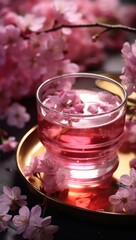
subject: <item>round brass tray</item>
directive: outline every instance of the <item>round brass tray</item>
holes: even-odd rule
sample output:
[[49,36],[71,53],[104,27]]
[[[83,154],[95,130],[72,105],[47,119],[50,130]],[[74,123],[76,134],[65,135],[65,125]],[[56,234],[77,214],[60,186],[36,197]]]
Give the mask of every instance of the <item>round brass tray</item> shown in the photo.
[[[119,157],[119,165],[108,188],[98,188],[91,190],[92,189],[82,191],[79,189],[75,190],[71,189],[67,192],[61,193],[55,196],[48,196],[40,191],[40,184],[35,176],[32,180],[30,180],[24,176],[23,170],[25,166],[29,164],[32,157],[37,155],[41,153],[41,152],[45,150],[43,146],[40,142],[37,135],[37,126],[35,126],[26,133],[20,142],[18,146],[16,159],[18,168],[20,172],[24,179],[32,190],[33,190],[42,197],[46,197],[50,204],[54,207],[60,210],[65,211],[82,219],[89,221],[110,224],[136,225],[136,215],[122,214],[113,212],[108,199],[109,196],[117,191],[117,186],[116,182],[122,174],[128,174],[130,169],[129,166],[129,160],[135,157],[135,153],[131,151],[126,153],[120,152],[118,153]],[[89,202],[89,207],[85,204]]]

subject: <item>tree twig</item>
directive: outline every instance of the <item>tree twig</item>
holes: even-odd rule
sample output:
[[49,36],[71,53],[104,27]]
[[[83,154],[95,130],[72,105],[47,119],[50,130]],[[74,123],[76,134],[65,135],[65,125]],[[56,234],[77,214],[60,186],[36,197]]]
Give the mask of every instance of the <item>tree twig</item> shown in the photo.
[[105,28],[107,29],[103,32],[111,30],[120,30],[127,31],[131,32],[136,33],[136,28],[131,27],[119,24],[111,25],[112,24],[100,23],[95,23],[93,24],[82,24],[66,25],[65,24],[63,25],[57,26],[47,30],[45,30],[45,32],[49,32],[56,31],[63,28],[89,28],[98,27]]
[[[94,27],[104,28],[104,30],[102,30],[102,31],[98,33],[91,37],[95,41],[98,37],[106,32],[113,30],[119,30],[128,31],[134,33],[136,33],[136,28],[131,27],[119,24],[114,24],[116,25],[111,24],[101,23],[93,23],[91,24],[76,24],[70,25],[64,24],[57,26],[54,27],[46,30],[43,30],[35,33],[38,35],[41,34],[43,32],[47,33],[57,31],[63,28],[68,28],[72,29],[77,28],[96,28]],[[28,40],[30,38],[29,34],[27,35],[25,35],[21,33],[21,35],[20,36],[26,40]]]

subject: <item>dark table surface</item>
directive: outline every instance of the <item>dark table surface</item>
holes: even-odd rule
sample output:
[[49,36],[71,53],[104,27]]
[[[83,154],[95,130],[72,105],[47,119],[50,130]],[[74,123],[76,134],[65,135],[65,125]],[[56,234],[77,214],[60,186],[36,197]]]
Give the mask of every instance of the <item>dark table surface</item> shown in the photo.
[[[47,216],[52,215],[52,224],[59,225],[59,230],[54,236],[55,240],[80,240],[89,239],[96,240],[121,239],[127,239],[132,240],[136,239],[136,222],[134,226],[129,226],[129,223],[127,219],[125,225],[117,224],[116,225],[116,221],[111,224],[105,223],[101,218],[101,221],[94,221],[93,218],[89,221],[82,219],[82,216],[78,217],[69,213],[69,211],[65,212],[60,209],[56,208],[51,205],[48,205],[46,214]],[[16,160],[16,152],[6,154],[0,153],[0,193],[2,193],[3,186],[6,185],[10,187],[17,186],[21,187],[23,193],[28,196],[28,205],[31,207],[40,202],[42,200],[35,193],[31,191],[20,174],[17,167]],[[35,126],[37,122],[35,97],[31,97],[22,100],[21,103],[26,106],[27,110],[31,115],[31,120],[22,130],[12,127],[8,127],[4,122],[0,122],[0,128],[5,128],[8,132],[10,136],[14,135],[19,142],[26,132],[34,126]],[[0,240],[19,240],[24,239],[20,236],[17,236],[13,224],[10,224],[8,230],[3,233],[0,233]],[[108,63],[104,67],[104,71],[107,71],[107,69],[115,71],[121,68],[121,63],[118,57],[114,56],[114,58],[109,59]]]

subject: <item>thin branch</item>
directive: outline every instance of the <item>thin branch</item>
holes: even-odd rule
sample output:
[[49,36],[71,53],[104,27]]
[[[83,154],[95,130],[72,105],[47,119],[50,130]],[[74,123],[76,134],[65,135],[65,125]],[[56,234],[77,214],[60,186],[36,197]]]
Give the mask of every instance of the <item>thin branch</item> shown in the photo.
[[[35,33],[38,35],[43,32],[47,33],[57,31],[63,28],[68,28],[72,29],[77,28],[93,28],[97,27],[106,28],[97,34],[91,37],[95,41],[98,37],[106,32],[113,30],[119,30],[128,31],[134,33],[136,33],[136,28],[131,27],[123,25],[118,24],[114,25],[103,23],[94,23],[92,24],[81,24],[67,25],[63,24],[65,25],[60,25],[49,29],[47,30],[43,30]],[[26,40],[30,39],[29,34],[27,35],[25,35],[21,33],[21,35],[20,36]]]
[[82,24],[66,25],[65,24],[63,25],[57,26],[47,30],[44,32],[49,32],[56,31],[63,28],[87,28],[100,27],[105,28],[107,29],[103,32],[111,30],[120,30],[127,31],[131,32],[136,33],[136,28],[131,27],[123,25],[118,24],[114,25],[102,23],[96,23],[92,24]]

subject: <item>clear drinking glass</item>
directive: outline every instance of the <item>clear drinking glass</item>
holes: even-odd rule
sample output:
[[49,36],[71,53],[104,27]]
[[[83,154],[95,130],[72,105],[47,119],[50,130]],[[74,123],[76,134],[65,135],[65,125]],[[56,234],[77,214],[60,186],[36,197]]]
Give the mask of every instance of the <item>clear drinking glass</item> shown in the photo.
[[89,73],[75,73],[71,74],[67,74],[55,77],[47,80],[40,85],[36,93],[37,101],[38,123],[38,137],[47,150],[59,163],[62,168],[69,173],[69,177],[68,184],[73,186],[88,187],[98,186],[98,185],[103,184],[109,180],[118,166],[118,158],[117,151],[121,144],[123,135],[126,110],[127,94],[121,84],[110,78],[102,75]]

